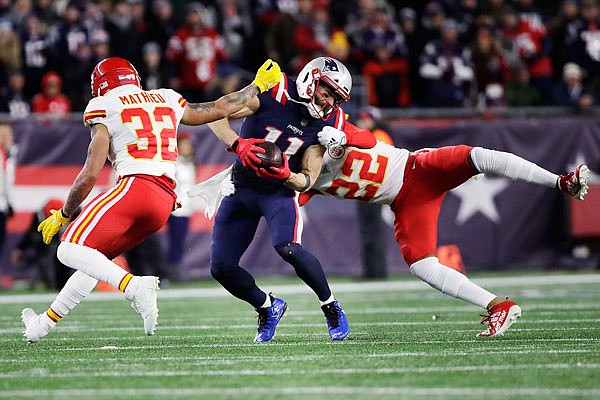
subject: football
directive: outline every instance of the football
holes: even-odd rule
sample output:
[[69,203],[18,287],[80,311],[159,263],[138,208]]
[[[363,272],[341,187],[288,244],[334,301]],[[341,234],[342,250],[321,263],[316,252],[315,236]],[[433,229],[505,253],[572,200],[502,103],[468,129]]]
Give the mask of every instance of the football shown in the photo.
[[268,142],[260,143],[256,144],[256,146],[264,149],[266,153],[255,153],[257,157],[262,161],[259,167],[263,168],[267,168],[271,166],[275,167],[279,167],[283,164],[282,153],[279,147],[275,144],[267,141]]

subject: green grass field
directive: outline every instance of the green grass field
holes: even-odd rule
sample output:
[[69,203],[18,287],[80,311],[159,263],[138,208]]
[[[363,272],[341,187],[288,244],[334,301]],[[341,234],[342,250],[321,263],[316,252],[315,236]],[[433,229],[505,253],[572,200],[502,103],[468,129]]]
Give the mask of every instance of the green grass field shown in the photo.
[[156,336],[144,336],[141,318],[116,294],[94,294],[63,320],[49,336],[37,344],[27,344],[21,335],[20,309],[29,305],[39,312],[45,310],[54,294],[0,293],[0,398],[75,399],[413,399],[600,399],[600,273],[555,273],[524,275],[475,275],[472,279],[501,296],[509,295],[523,307],[523,317],[502,338],[483,340],[474,337],[481,328],[478,307],[440,294],[411,276],[377,283],[332,279],[333,290],[347,312],[352,331],[346,342],[332,343],[328,337],[324,318],[312,293],[296,279],[258,280],[260,285],[288,301],[289,307],[272,342],[261,344],[252,343],[256,328],[255,313],[250,307],[227,294],[211,281],[164,289],[159,293],[160,323]]

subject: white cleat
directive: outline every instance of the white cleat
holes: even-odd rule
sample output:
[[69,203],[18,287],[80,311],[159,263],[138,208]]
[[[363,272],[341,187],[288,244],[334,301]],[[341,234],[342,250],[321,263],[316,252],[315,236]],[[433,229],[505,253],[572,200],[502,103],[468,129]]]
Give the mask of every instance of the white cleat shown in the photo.
[[580,186],[578,193],[574,196],[579,200],[583,200],[589,189],[589,184],[590,170],[584,163],[577,167],[576,173]]
[[583,200],[588,193],[590,172],[589,168],[584,163],[577,166],[576,170],[566,175],[559,175],[558,186],[562,191],[579,200]]
[[159,278],[154,276],[143,276],[139,277],[134,277],[138,282],[131,282],[138,286],[132,290],[129,298],[132,302],[131,307],[142,316],[144,323],[144,330],[147,335],[153,335],[156,329],[159,311],[157,305],[157,293],[159,289]]
[[41,320],[44,318],[44,314],[36,314],[34,310],[30,308],[26,308],[22,310],[21,319],[25,326],[25,330],[23,331],[23,335],[29,343],[33,343],[38,341],[47,335],[54,326],[49,323],[45,323]]

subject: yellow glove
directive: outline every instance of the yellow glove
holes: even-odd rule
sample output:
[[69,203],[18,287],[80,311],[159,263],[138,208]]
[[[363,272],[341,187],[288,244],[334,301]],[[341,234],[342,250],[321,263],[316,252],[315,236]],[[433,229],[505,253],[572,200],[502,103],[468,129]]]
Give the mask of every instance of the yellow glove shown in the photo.
[[37,230],[42,233],[43,241],[45,244],[49,244],[54,236],[62,227],[69,219],[63,215],[62,210],[50,210],[51,215],[39,224]]
[[281,70],[277,62],[276,62],[269,59],[263,63],[263,64],[258,70],[254,79],[253,83],[257,85],[261,93],[266,91],[278,84],[281,78]]

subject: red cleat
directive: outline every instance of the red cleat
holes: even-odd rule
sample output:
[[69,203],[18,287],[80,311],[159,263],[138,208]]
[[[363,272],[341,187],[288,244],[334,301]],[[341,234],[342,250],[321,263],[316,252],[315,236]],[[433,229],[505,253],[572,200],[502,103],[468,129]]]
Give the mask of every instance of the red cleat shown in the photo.
[[588,183],[590,172],[589,168],[584,164],[580,164],[575,171],[565,175],[560,175],[557,184],[559,189],[569,195],[574,197],[579,200],[583,200],[588,191]]
[[479,337],[486,337],[503,336],[508,329],[521,315],[521,308],[515,303],[509,300],[505,300],[488,310],[488,315],[480,314],[483,317],[482,324],[488,323],[488,328],[475,336]]

